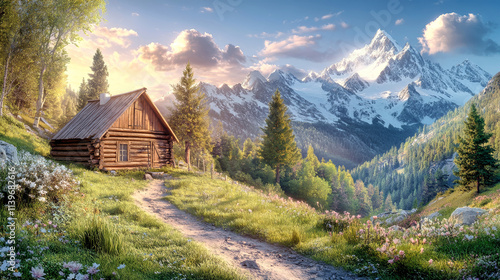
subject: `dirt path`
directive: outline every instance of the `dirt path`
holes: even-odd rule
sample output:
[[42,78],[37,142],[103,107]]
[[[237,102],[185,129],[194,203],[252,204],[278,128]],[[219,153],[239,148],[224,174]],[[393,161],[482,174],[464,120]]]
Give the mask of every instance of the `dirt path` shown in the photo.
[[343,270],[310,259],[300,255],[291,249],[270,244],[248,237],[242,236],[206,223],[195,217],[178,209],[178,208],[162,198],[166,195],[166,189],[162,180],[153,180],[147,189],[135,193],[134,198],[137,204],[145,211],[155,215],[181,232],[186,237],[203,243],[207,249],[219,256],[248,275],[250,279],[288,280],[301,279],[361,279]]

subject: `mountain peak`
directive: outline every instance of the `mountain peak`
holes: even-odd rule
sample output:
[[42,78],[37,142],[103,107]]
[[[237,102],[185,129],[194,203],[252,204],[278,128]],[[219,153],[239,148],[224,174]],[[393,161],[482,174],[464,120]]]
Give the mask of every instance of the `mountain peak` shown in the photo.
[[263,75],[257,70],[253,70],[248,74],[246,78],[242,84],[242,87],[246,89],[251,89],[259,82],[263,83],[267,81]]
[[375,50],[390,51],[393,49],[394,53],[400,52],[401,48],[395,40],[386,31],[379,29],[378,29],[376,33],[372,39],[369,45],[371,50]]

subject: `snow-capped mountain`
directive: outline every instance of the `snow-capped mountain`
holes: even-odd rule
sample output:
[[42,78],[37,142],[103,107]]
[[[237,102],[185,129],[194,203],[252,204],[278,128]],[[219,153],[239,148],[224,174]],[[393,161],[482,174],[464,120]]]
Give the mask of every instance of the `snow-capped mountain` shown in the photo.
[[225,84],[218,87],[201,82],[201,87],[208,97],[212,122],[222,122],[226,131],[240,138],[255,138],[261,135],[261,128],[268,113],[268,104],[274,91],[279,89],[293,121],[297,142],[303,150],[311,143],[319,156],[347,166],[358,164],[399,143],[412,134],[423,124],[429,124],[450,110],[462,105],[475,94],[481,91],[491,78],[490,74],[467,60],[449,69],[444,69],[438,64],[425,59],[408,43],[402,48],[386,32],[378,30],[370,43],[356,50],[340,61],[331,65],[319,73],[311,72],[301,81],[291,74],[277,69],[266,78],[259,71],[252,71],[242,83],[230,87]]

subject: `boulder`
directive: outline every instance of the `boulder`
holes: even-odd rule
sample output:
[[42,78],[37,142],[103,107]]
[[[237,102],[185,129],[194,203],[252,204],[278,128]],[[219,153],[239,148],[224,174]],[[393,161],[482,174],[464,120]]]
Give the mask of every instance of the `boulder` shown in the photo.
[[144,176],[144,179],[147,180],[153,180],[153,176],[152,178],[151,174],[146,173]]
[[0,160],[3,160],[8,161],[15,164],[19,164],[19,161],[17,155],[17,150],[15,146],[6,142],[0,140]]
[[465,225],[470,225],[477,221],[478,217],[479,216],[487,212],[488,211],[480,208],[460,207],[462,208],[458,208],[451,214],[450,219],[451,220],[458,224]]
[[431,214],[426,217],[427,218],[430,220],[433,220],[441,216],[442,216],[439,212],[435,212]]

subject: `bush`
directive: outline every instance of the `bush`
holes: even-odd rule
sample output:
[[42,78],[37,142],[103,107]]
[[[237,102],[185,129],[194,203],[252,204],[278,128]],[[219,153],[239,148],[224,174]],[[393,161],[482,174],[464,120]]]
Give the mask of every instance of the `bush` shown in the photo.
[[44,204],[50,202],[57,203],[65,199],[65,195],[71,192],[75,192],[74,188],[78,183],[74,178],[71,170],[62,165],[46,159],[42,156],[34,155],[24,151],[20,151],[18,155],[19,165],[10,165],[3,162],[0,165],[0,171],[1,175],[7,174],[9,166],[14,167],[15,178],[8,178],[5,176],[0,177],[0,197],[6,199],[8,192],[8,180],[14,181],[17,185],[16,194],[16,204],[23,206],[30,206],[36,203],[40,203]]

